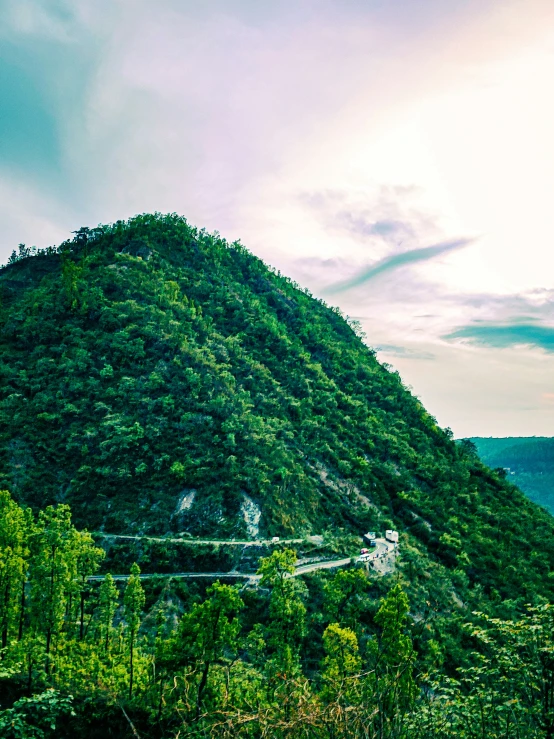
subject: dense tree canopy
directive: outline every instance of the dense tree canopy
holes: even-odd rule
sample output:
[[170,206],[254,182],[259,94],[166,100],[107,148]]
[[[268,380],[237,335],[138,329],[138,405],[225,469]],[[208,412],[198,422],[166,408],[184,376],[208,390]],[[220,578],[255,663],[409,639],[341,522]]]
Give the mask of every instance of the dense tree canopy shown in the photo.
[[[526,606],[516,619],[505,619],[482,612],[464,613],[467,623],[434,609],[424,616],[406,593],[418,594],[404,570],[382,579],[362,568],[312,575],[304,581],[292,577],[297,554],[289,549],[277,549],[259,563],[260,587],[241,587],[216,581],[204,587],[142,581],[136,564],[119,588],[110,574],[99,582],[88,579],[98,571],[101,555],[87,533],[74,528],[67,505],[48,507],[36,517],[1,493],[0,532],[13,527],[12,538],[0,540],[0,562],[18,554],[10,587],[21,597],[11,600],[3,589],[0,613],[5,634],[0,663],[0,737],[18,739],[79,736],[90,739],[102,736],[167,738],[322,739],[474,739],[478,737],[548,739],[554,733],[554,624],[551,605]],[[456,668],[445,663],[449,652],[448,631],[454,624],[459,632]],[[84,559],[89,563],[84,581],[91,585],[85,592],[78,562]],[[356,602],[352,609],[341,608],[346,592]]]
[[[0,492],[0,737],[99,736],[391,739],[553,736],[552,566],[554,562],[553,518],[522,495],[504,471],[486,468],[470,440],[456,444],[364,342],[357,325],[267,267],[241,246],[193,228],[180,216],[155,214],[77,232],[72,240],[39,253],[22,245],[0,272],[0,482],[9,492]],[[250,572],[258,566],[259,586],[240,588],[227,581],[201,584],[162,577],[143,579],[140,571],[171,573],[173,560],[201,558],[226,573],[236,564],[236,554],[167,540],[140,541],[140,565],[104,535],[184,532],[207,537],[253,537],[256,525],[264,535],[323,533],[324,547],[350,554],[361,532],[398,528],[401,554],[385,576],[358,565],[296,579],[297,552],[279,545],[250,556]]]
[[[38,507],[58,502],[71,503],[76,522],[91,529],[117,532],[185,530],[199,535],[245,536],[246,526],[243,509],[245,496],[261,509],[260,531],[273,534],[320,532],[333,526],[356,532],[392,526],[411,533],[434,559],[505,596],[552,590],[547,575],[554,559],[552,519],[532,505],[500,475],[485,468],[469,448],[456,446],[393,372],[379,363],[358,334],[356,326],[251,255],[245,248],[191,227],[178,215],[144,215],[108,226],[79,230],[73,240],[39,254],[23,249],[0,273],[0,478],[17,500]],[[514,551],[533,568],[511,567]]]

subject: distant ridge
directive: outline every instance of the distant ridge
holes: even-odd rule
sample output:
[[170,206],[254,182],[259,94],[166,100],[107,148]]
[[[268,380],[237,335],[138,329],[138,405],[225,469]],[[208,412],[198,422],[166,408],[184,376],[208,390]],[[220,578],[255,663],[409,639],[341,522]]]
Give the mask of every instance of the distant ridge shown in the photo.
[[482,461],[491,467],[496,468],[502,467],[507,469],[509,479],[528,495],[530,499],[554,513],[554,437],[514,437],[498,438],[475,437],[470,440],[475,444]]

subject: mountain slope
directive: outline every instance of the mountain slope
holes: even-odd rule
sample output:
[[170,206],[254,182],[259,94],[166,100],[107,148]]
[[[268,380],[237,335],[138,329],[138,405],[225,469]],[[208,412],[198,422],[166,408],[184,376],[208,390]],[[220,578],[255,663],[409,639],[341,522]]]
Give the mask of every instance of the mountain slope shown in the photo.
[[475,444],[480,457],[489,466],[495,468],[505,468],[508,473],[510,481],[517,485],[531,500],[554,513],[554,438],[542,437],[527,437],[487,438],[475,437],[470,440]]
[[[275,273],[242,247],[193,228],[177,216],[146,215],[89,231],[84,229],[58,249],[14,261],[0,272],[0,481],[20,500],[39,507],[58,500],[71,503],[78,524],[114,532],[186,530],[201,535],[242,536],[255,524],[266,534],[318,532],[331,526],[357,532],[394,525],[411,534],[421,547],[469,580],[508,595],[550,591],[549,571],[554,560],[553,521],[498,475],[485,468],[468,445],[456,445],[404,386],[398,375],[381,366],[349,322],[283,276]],[[533,567],[513,566],[514,550]]]

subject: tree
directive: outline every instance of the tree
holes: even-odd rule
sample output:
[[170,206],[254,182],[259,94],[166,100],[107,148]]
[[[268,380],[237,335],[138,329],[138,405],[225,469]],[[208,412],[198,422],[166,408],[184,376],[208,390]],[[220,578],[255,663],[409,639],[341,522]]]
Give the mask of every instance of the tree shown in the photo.
[[207,588],[207,599],[201,604],[194,603],[191,611],[182,617],[179,628],[176,647],[181,663],[194,666],[200,674],[197,692],[195,712],[197,718],[199,717],[210,672],[212,666],[223,661],[226,656],[234,655],[237,649],[237,640],[240,627],[238,615],[244,604],[235,587],[217,582]]
[[13,632],[22,625],[24,589],[27,572],[28,548],[28,541],[32,528],[32,516],[15,503],[7,491],[0,491],[0,623],[1,645],[2,649],[6,649],[10,632]]
[[469,668],[460,670],[461,682],[467,697],[465,703],[473,708],[472,724],[478,726],[479,716],[486,712],[490,717],[488,722],[497,733],[490,736],[500,736],[503,727],[508,721],[525,736],[541,735],[548,739],[554,738],[554,608],[550,603],[537,606],[527,606],[527,612],[516,621],[497,619],[479,612],[474,614],[482,622],[478,626],[467,624],[466,629],[480,646],[480,654],[473,653],[473,664]]
[[417,689],[413,674],[415,658],[415,654],[410,636],[407,632],[407,617],[409,610],[408,598],[399,584],[395,584],[381,601],[379,609],[374,619],[379,629],[376,638],[369,642],[368,649],[370,672],[367,679],[367,700],[376,702],[376,718],[379,736],[385,736],[386,731],[391,731],[401,725],[406,714],[412,706],[416,696]]
[[79,300],[79,281],[83,272],[83,268],[79,266],[73,261],[71,257],[66,254],[62,254],[62,283],[64,290],[67,303],[70,309],[73,310],[77,307]]
[[140,580],[140,569],[138,564],[134,563],[131,568],[131,573],[124,594],[125,619],[127,624],[129,639],[129,698],[132,698],[133,686],[134,652],[136,636],[140,625],[141,615],[145,602],[145,595]]
[[73,697],[65,696],[52,689],[48,689],[43,693],[29,697],[24,697],[16,701],[12,707],[0,712],[0,736],[4,739],[45,739],[55,736],[57,720],[65,715],[73,715],[72,705]]
[[45,669],[48,675],[50,668],[50,657],[52,638],[58,633],[63,622],[68,596],[71,591],[76,575],[76,546],[78,539],[78,533],[71,523],[71,513],[68,505],[59,505],[48,507],[39,513],[37,526],[31,538],[30,574],[32,617],[35,628],[45,636],[45,652],[46,656]]
[[343,705],[354,701],[357,690],[357,683],[352,678],[360,671],[361,661],[356,634],[350,628],[341,628],[339,624],[333,623],[328,626],[323,635],[323,642],[326,654],[324,659],[322,676],[324,683],[322,694],[326,701],[336,701]]
[[303,590],[301,585],[291,577],[295,572],[296,552],[286,549],[281,551],[276,550],[268,557],[261,560],[258,572],[261,576],[260,584],[271,586],[270,606],[270,623],[268,627],[268,644],[274,651],[278,668],[283,675],[290,674],[297,668],[299,647],[305,634],[306,608],[302,600]]
[[468,665],[458,669],[458,680],[439,675],[427,681],[426,691],[430,697],[420,705],[409,721],[410,736],[429,739],[508,739],[522,737],[526,739],[552,739],[554,732],[554,616],[550,603],[528,608],[526,613],[516,620],[502,620],[475,611],[476,622],[465,624],[464,630],[477,649],[468,656]]
[[360,616],[369,604],[365,601],[369,583],[365,572],[361,569],[340,570],[324,587],[325,597],[324,608],[331,619],[355,631],[359,631],[360,625]]
[[114,617],[119,603],[119,594],[112,575],[107,573],[99,589],[98,601],[99,607],[99,619],[101,632],[101,636],[104,641],[104,647],[107,654],[109,647],[109,640]]
[[94,545],[94,541],[90,533],[86,531],[81,531],[76,534],[75,548],[76,566],[76,572],[78,579],[78,584],[80,597],[79,602],[79,637],[82,641],[84,634],[84,608],[86,595],[89,589],[88,582],[88,578],[98,570],[100,563],[105,556],[105,551]]

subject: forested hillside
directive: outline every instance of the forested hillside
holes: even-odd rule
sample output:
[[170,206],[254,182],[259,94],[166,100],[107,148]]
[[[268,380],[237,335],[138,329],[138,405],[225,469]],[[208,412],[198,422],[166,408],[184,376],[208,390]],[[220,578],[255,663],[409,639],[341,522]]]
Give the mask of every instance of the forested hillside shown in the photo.
[[[23,247],[0,273],[0,482],[21,502],[36,508],[58,502],[70,503],[77,525],[109,532],[186,532],[227,537],[247,534],[246,510],[260,511],[259,530],[267,534],[320,533],[329,527],[357,533],[394,526],[410,534],[421,549],[472,582],[514,598],[533,591],[551,594],[549,571],[554,560],[553,519],[533,506],[518,490],[482,465],[470,445],[456,445],[401,382],[400,376],[380,364],[350,322],[283,276],[272,271],[240,245],[194,229],[178,216],[147,215],[90,230],[83,229],[58,248],[34,255]],[[521,560],[517,567],[511,562],[516,550]]]
[[[485,467],[470,439],[456,443],[364,342],[358,326],[252,256],[245,248],[191,227],[183,218],[156,214],[78,232],[72,240],[39,253],[22,245],[0,272],[0,491],[0,583],[0,737],[110,737],[290,739],[408,739],[545,738],[554,736],[552,638],[554,518],[526,498],[503,471]],[[279,544],[247,550],[246,571],[258,571],[256,583],[236,586],[230,576],[245,552],[192,538],[254,538],[258,536],[322,534],[322,547],[341,556],[341,569],[299,573],[297,559],[313,554],[314,538],[302,541],[297,552]],[[359,552],[360,533],[398,528],[401,544],[387,569],[344,558]],[[180,568],[204,572],[200,580],[173,577]]]
[[546,508],[549,512],[554,513],[554,438],[542,437],[524,437],[488,438],[476,437],[471,439],[484,463],[493,468],[504,468],[508,479],[516,485],[534,502]]

